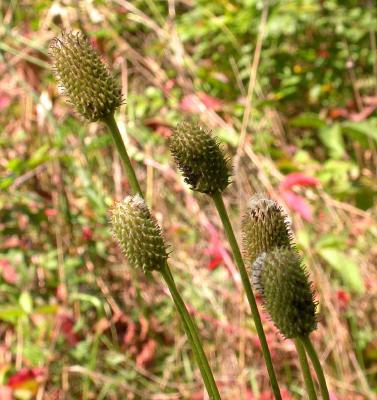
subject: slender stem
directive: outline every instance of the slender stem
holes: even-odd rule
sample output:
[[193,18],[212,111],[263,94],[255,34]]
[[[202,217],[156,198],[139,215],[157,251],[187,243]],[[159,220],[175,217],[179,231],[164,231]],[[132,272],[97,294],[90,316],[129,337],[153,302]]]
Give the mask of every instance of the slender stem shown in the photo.
[[242,256],[229,219],[223,200],[221,192],[217,192],[211,196],[215,203],[218,212],[221,219],[230,245],[232,250],[235,261],[238,267],[245,292],[249,303],[259,339],[261,343],[262,350],[264,357],[274,395],[276,399],[281,400],[281,396],[269,349],[258,309],[256,302]]
[[111,133],[119,154],[123,162],[124,166],[131,188],[134,193],[138,193],[142,198],[143,196],[139,183],[136,176],[126,149],[120,133],[113,114],[111,114],[106,117],[103,120],[108,127]]
[[309,366],[306,355],[303,345],[299,339],[295,339],[294,341],[299,358],[301,369],[308,395],[310,400],[316,400],[317,398],[317,394],[316,396],[314,385],[310,371]]
[[[203,379],[211,400],[221,400],[214,378],[207,359],[201,344],[197,328],[192,320],[180,295],[175,285],[173,277],[167,263],[165,268],[161,271],[164,279],[166,282],[172,295],[173,299],[182,318],[185,330],[191,344],[202,374]],[[103,119],[103,121],[108,127],[111,133],[119,154],[123,162],[124,166],[131,188],[134,193],[138,193],[142,197],[144,197],[123,141],[121,136],[113,114],[112,114]]]
[[165,268],[161,270],[162,275],[169,289],[178,311],[182,319],[185,330],[190,342],[204,381],[210,400],[221,400],[220,396],[210,367],[199,338],[198,330],[185,305],[177,289],[168,265],[166,264]]
[[304,346],[307,353],[310,358],[312,363],[318,379],[323,400],[329,400],[330,398],[327,386],[325,377],[319,360],[316,352],[309,337],[302,337],[300,339]]

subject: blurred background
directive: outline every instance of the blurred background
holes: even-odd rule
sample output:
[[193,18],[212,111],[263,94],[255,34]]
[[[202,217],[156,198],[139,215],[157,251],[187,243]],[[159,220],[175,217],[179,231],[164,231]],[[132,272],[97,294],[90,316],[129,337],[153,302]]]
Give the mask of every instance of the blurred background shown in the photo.
[[[0,399],[107,399],[206,400],[200,376],[168,292],[157,275],[147,275],[128,267],[108,230],[108,207],[131,192],[111,138],[104,125],[83,123],[59,93],[48,56],[49,41],[63,29],[84,31],[121,82],[125,100],[116,117],[147,198],[171,246],[171,266],[179,288],[199,326],[223,399],[268,400],[272,397],[255,329],[215,207],[206,196],[192,193],[184,183],[169,154],[168,139],[175,125],[186,115],[198,118],[218,136],[233,161],[234,181],[224,194],[239,240],[241,218],[251,194],[262,190],[283,204],[293,222],[295,236],[317,290],[319,305],[319,327],[311,336],[323,362],[333,400],[377,399],[377,228],[376,224],[377,164],[377,3],[371,0],[303,0],[281,1],[241,0],[75,0],[9,0],[0,2],[0,341]],[[285,400],[306,398],[293,343],[283,339],[263,313],[267,337]]]

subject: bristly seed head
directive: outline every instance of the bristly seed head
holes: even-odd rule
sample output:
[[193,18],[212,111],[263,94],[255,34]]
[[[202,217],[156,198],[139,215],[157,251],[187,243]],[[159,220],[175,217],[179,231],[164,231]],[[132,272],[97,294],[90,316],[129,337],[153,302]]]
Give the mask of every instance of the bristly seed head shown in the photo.
[[314,295],[311,282],[309,281],[308,274],[302,263],[300,258],[295,250],[287,248],[276,248],[266,253],[262,253],[254,263],[252,279],[255,289],[261,294],[265,308],[275,325],[286,338],[295,338],[308,336],[316,327],[316,304],[314,301]]
[[75,33],[63,31],[60,36],[52,40],[50,47],[50,55],[53,61],[55,74],[63,93],[67,96],[68,100],[84,118],[93,122],[102,119],[111,114],[122,104],[122,97],[121,90],[118,84],[89,42],[89,40],[81,32]]
[[164,266],[168,257],[165,244],[162,235],[161,230],[156,221],[153,217],[144,201],[139,195],[125,197],[123,201],[117,203],[111,211],[111,225],[113,234],[115,238],[119,243],[122,250],[130,265],[135,268],[140,268],[146,271],[161,270]]
[[252,264],[261,253],[269,251],[276,247],[291,247],[292,239],[292,235],[288,219],[282,208],[278,203],[262,194],[257,194],[250,199],[248,206],[242,221],[243,251],[246,259]]
[[177,165],[184,177],[186,183],[190,185],[192,190],[212,195],[217,192],[222,192],[230,183],[231,170],[229,163],[217,141],[212,135],[209,130],[205,129],[195,122],[188,121],[184,121],[177,126],[170,140],[170,149]]

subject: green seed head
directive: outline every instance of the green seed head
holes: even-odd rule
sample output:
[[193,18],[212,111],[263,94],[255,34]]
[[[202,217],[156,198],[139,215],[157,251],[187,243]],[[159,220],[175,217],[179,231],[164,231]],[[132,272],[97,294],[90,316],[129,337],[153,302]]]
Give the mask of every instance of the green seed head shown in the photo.
[[120,106],[122,102],[122,97],[120,87],[89,42],[87,38],[80,32],[76,34],[69,32],[62,32],[61,35],[53,40],[50,45],[50,55],[53,61],[55,73],[62,91],[67,97],[69,101],[83,117],[90,121],[95,121],[106,117],[114,112],[116,108]]
[[161,232],[161,230],[156,221],[151,215],[147,206],[144,201],[139,195],[126,197],[122,202],[118,202],[113,208],[111,212],[111,221],[112,231],[130,265],[135,268],[141,268],[145,271],[161,270],[165,264],[168,257],[165,244]]
[[286,338],[294,338],[308,336],[316,327],[316,304],[313,299],[314,297],[312,286],[308,278],[308,274],[299,257],[296,251],[288,248],[276,248],[269,252],[261,254],[254,263],[252,278],[254,286],[262,296],[265,308],[275,325]]
[[262,194],[257,194],[250,199],[247,209],[242,222],[243,248],[246,259],[252,264],[261,253],[267,252],[276,247],[291,247],[291,232],[287,217],[283,210],[278,203]]
[[170,149],[177,165],[185,178],[185,182],[191,186],[191,189],[202,193],[213,194],[218,191],[222,191],[229,185],[231,173],[229,163],[225,156],[216,139],[211,135],[210,131],[206,130],[196,123],[186,121],[179,124],[175,130],[170,142]]

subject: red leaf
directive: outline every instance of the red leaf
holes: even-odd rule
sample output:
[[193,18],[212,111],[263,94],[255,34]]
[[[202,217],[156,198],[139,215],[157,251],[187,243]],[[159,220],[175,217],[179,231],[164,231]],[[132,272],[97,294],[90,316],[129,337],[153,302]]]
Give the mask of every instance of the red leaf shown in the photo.
[[284,178],[279,187],[281,192],[282,196],[289,207],[296,212],[305,220],[309,222],[313,220],[311,208],[309,204],[305,200],[302,196],[296,194],[291,190],[295,186],[314,187],[318,185],[319,181],[315,177],[307,176],[301,173],[291,173]]
[[44,212],[47,217],[53,217],[57,215],[58,214],[58,210],[57,210],[53,208],[46,208]]
[[0,110],[1,110],[8,107],[10,104],[12,100],[10,95],[7,94],[2,92],[1,94],[0,92]]
[[157,345],[156,346],[156,341],[152,339],[149,339],[147,343],[143,346],[142,350],[138,355],[136,359],[136,365],[139,367],[143,367],[149,364],[153,360]]
[[336,293],[337,298],[339,302],[339,304],[342,309],[346,309],[349,303],[350,299],[350,295],[346,292],[345,291],[340,289]]
[[85,241],[89,241],[91,240],[93,236],[93,232],[90,227],[88,227],[84,226],[83,228],[82,226],[82,232],[83,238]]
[[223,105],[222,101],[218,99],[203,92],[199,92],[197,95],[198,97],[202,102],[208,109],[212,109],[214,111],[221,111]]
[[80,341],[79,336],[74,330],[75,321],[73,317],[66,312],[62,312],[57,315],[57,321],[59,330],[60,328],[60,332],[64,337],[70,346],[74,346]]
[[313,221],[312,211],[310,205],[305,201],[303,197],[296,194],[290,191],[283,191],[282,193],[282,197],[283,197],[286,203],[292,210],[296,212],[305,220],[309,222]]
[[0,259],[0,273],[3,277],[4,281],[10,284],[14,284],[18,281],[18,276],[17,272],[7,259]]
[[21,388],[27,388],[34,393],[38,387],[38,383],[37,378],[38,378],[44,375],[44,369],[40,368],[34,368],[30,369],[24,368],[19,371],[13,375],[9,377],[7,384],[10,388],[14,389]]
[[319,182],[315,177],[307,176],[301,173],[297,172],[293,173],[291,173],[286,176],[283,180],[280,185],[280,189],[284,191],[284,190],[288,190],[292,188],[294,186],[310,186],[314,187],[318,185],[320,183]]
[[199,113],[203,112],[207,110],[219,111],[222,109],[223,103],[218,99],[203,92],[199,92],[196,94],[190,94],[183,97],[180,104],[180,107],[183,111],[193,113]]
[[12,391],[12,389],[10,387],[6,386],[0,386],[0,399],[3,400],[13,400]]

